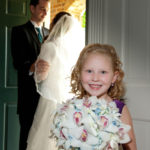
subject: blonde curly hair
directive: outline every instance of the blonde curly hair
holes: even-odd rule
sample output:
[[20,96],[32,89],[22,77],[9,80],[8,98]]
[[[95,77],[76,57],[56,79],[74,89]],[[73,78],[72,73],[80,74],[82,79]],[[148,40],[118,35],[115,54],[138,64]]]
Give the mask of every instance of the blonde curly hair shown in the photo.
[[86,95],[88,95],[88,94],[84,89],[81,83],[80,79],[82,67],[85,60],[88,55],[92,53],[98,53],[106,55],[110,57],[112,61],[113,70],[114,72],[117,71],[118,73],[118,77],[114,85],[110,87],[108,91],[108,95],[113,99],[122,99],[124,95],[125,91],[124,85],[123,82],[124,73],[122,69],[121,70],[122,64],[116,52],[114,47],[110,45],[103,44],[99,44],[95,43],[97,44],[90,44],[84,47],[84,48],[81,52],[76,64],[73,69],[71,75],[71,92],[75,94],[78,98],[82,98]]

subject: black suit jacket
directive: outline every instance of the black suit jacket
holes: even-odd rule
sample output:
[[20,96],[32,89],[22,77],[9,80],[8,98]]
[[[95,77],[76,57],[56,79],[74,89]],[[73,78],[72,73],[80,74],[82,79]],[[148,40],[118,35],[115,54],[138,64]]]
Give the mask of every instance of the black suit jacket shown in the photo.
[[[33,25],[29,20],[26,24],[18,26],[12,28],[11,37],[11,46],[13,61],[14,66],[17,71],[18,75],[18,104],[17,113],[24,115],[29,114],[34,115],[38,102],[39,98],[39,94],[36,91],[35,81],[34,80],[33,75],[29,75],[29,70],[31,66],[36,60],[38,55],[39,55],[41,44],[39,41],[39,40]],[[49,34],[49,30],[45,28],[42,29],[44,37],[48,35]]]

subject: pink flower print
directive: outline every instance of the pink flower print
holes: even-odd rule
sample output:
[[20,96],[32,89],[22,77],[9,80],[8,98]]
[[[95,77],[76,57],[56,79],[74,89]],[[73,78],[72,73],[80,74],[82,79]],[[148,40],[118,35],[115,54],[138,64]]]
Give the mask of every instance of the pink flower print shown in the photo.
[[103,126],[104,129],[108,124],[108,120],[105,116],[101,116],[101,122]]
[[88,134],[86,130],[84,128],[80,138],[83,142],[86,142]]
[[76,124],[78,125],[82,117],[82,113],[80,112],[75,112],[73,115],[73,117],[75,121]]
[[107,150],[113,150],[110,144],[109,144],[106,149]]
[[62,128],[60,131],[60,136],[65,139],[66,139],[65,135],[63,133]]
[[120,128],[118,133],[119,133],[120,140],[121,139],[123,139],[124,135],[125,135],[124,130],[123,128]]
[[68,109],[68,105],[64,105],[61,109],[61,111],[66,111]]
[[83,105],[89,108],[91,106],[91,102],[87,99],[89,98],[85,98],[84,103],[83,101]]

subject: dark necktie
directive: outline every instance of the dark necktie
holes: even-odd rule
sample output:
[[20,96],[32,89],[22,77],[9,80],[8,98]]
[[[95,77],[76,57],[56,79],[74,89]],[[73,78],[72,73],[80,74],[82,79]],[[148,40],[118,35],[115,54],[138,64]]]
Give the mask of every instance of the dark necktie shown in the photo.
[[38,37],[41,44],[43,40],[42,37],[40,30],[40,28],[36,27],[37,33],[38,31]]

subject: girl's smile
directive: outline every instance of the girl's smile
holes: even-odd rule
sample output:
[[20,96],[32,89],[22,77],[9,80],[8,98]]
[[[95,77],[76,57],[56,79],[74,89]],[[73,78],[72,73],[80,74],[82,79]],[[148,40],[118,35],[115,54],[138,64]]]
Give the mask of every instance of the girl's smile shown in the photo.
[[98,84],[89,84],[90,88],[94,90],[99,90],[100,89],[102,85]]

